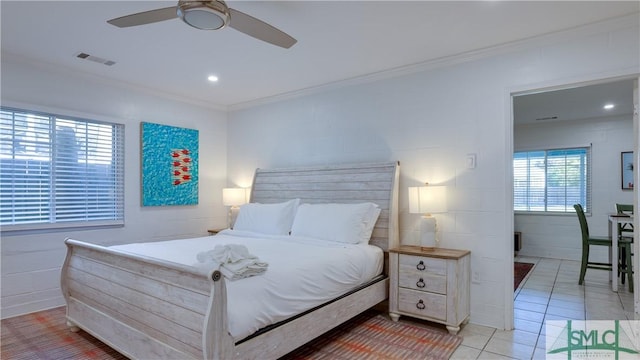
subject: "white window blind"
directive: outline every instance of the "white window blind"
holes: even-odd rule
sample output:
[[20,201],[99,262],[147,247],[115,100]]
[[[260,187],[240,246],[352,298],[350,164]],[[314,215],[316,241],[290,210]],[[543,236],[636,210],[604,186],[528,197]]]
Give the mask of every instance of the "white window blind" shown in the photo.
[[124,221],[124,125],[61,116],[3,107],[0,111],[0,223],[3,231],[60,227],[122,225]]
[[581,204],[587,213],[591,208],[590,147],[559,149],[519,152],[514,153],[513,167],[514,171],[514,210],[532,212],[574,212],[573,204]]

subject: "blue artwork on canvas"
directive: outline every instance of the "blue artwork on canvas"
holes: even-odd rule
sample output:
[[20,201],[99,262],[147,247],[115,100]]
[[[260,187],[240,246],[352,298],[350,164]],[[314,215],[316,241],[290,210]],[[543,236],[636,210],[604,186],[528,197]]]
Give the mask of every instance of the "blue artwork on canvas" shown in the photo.
[[198,130],[141,122],[142,181],[142,206],[198,205],[198,157],[199,135]]

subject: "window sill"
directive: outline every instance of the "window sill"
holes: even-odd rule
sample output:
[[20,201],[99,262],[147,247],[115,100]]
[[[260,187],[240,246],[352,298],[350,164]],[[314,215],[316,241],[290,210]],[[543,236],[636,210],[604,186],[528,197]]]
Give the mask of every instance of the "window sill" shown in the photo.
[[102,229],[117,228],[124,227],[124,221],[96,221],[94,222],[80,222],[35,224],[3,225],[0,229],[0,235],[5,236],[11,236],[58,232],[71,230],[78,231]]
[[[514,211],[514,215],[519,216],[517,215],[538,216],[576,216],[575,210],[574,212],[543,212],[539,211],[537,212],[531,211]],[[592,214],[588,213],[584,214],[589,216]]]

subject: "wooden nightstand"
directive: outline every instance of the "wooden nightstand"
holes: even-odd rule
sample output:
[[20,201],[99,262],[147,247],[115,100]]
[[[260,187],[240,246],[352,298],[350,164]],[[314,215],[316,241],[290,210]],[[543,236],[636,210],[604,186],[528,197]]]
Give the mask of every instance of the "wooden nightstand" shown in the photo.
[[460,324],[467,322],[470,314],[470,251],[439,248],[424,248],[417,246],[402,246],[389,250],[390,288],[389,314],[394,321],[398,321],[400,316],[404,315],[445,324],[450,333],[455,334],[460,330]]
[[210,235],[215,235],[220,232],[226,229],[218,228],[220,229],[209,229],[207,230]]

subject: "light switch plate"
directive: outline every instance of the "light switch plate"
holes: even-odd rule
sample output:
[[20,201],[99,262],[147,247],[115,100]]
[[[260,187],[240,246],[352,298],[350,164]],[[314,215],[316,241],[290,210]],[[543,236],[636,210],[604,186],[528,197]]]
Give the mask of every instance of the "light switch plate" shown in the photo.
[[475,153],[469,153],[471,154],[467,154],[466,161],[466,167],[469,169],[475,169],[476,167],[476,161],[477,157]]

